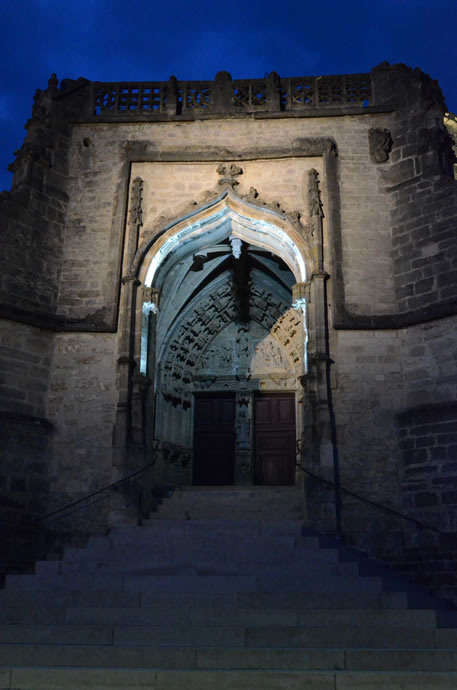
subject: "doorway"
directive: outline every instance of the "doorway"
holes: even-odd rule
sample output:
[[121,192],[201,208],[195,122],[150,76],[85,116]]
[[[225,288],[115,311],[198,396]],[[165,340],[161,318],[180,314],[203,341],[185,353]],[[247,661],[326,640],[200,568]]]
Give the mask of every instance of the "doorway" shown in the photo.
[[255,456],[254,461],[254,483],[266,485],[293,485],[295,481],[295,468],[296,456],[295,451],[296,441],[295,418],[295,393],[257,393],[254,399]]
[[233,485],[235,472],[235,393],[216,393],[214,394],[195,394],[193,481],[193,485]]

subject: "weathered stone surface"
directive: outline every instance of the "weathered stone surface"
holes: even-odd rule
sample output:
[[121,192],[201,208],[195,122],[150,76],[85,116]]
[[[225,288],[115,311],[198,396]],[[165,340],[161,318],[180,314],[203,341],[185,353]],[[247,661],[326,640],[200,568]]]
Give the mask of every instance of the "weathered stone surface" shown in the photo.
[[[24,145],[17,154],[13,189],[0,200],[3,246],[0,283],[2,432],[5,459],[0,476],[5,524],[58,509],[153,461],[148,475],[103,496],[90,507],[59,520],[60,531],[102,531],[110,524],[144,517],[163,495],[153,484],[179,485],[193,482],[194,395],[230,392],[235,396],[236,482],[252,481],[255,475],[256,431],[255,402],[258,392],[295,394],[295,434],[291,447],[305,469],[366,499],[455,534],[453,507],[457,500],[455,326],[457,298],[456,244],[457,200],[450,141],[443,124],[444,104],[438,85],[419,70],[383,63],[367,75],[283,79],[275,73],[261,80],[235,80],[221,71],[213,82],[160,82],[132,85],[64,81],[59,87],[54,74],[45,91],[37,91]],[[306,485],[306,518],[311,526],[329,531],[341,526],[348,540],[403,566],[409,560],[431,584],[455,588],[450,550],[438,533],[425,537],[397,515],[321,484],[297,471],[297,483]]]

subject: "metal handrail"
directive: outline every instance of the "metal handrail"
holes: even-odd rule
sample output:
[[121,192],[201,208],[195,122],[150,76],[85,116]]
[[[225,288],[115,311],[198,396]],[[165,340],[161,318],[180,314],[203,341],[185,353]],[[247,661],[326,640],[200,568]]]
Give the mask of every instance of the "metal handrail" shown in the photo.
[[399,511],[362,496],[340,485],[337,486],[334,482],[323,478],[311,471],[303,467],[299,462],[295,465],[303,472],[320,483],[351,497],[356,499],[360,502],[407,521],[422,529],[427,529],[449,539],[457,544],[457,535],[447,532]]
[[[155,465],[155,460],[139,470],[119,480],[97,490],[60,508],[38,517],[28,520],[24,522],[20,522],[16,525],[0,531],[0,536],[9,535],[21,531],[26,527],[30,527],[52,517],[59,515],[63,517],[83,509],[90,506],[83,504],[90,499],[109,491],[114,491],[134,478],[139,478],[139,476]],[[106,497],[101,496],[97,501],[91,501],[90,505]],[[77,506],[79,507],[68,513],[66,511]]]
[[[0,536],[10,535],[55,516],[59,515],[63,517],[86,508],[107,497],[102,496],[103,493],[117,490],[121,486],[135,478],[138,478],[148,470],[155,466],[155,460],[140,469],[114,482],[47,514],[37,517],[0,531]],[[420,528],[434,532],[457,543],[457,535],[451,534],[411,516],[360,495],[355,492],[322,477],[307,469],[297,462],[296,466],[305,474],[321,484],[331,488],[360,502],[411,523]],[[87,505],[82,505],[87,501],[98,496],[101,497]],[[76,509],[68,512],[71,508]]]

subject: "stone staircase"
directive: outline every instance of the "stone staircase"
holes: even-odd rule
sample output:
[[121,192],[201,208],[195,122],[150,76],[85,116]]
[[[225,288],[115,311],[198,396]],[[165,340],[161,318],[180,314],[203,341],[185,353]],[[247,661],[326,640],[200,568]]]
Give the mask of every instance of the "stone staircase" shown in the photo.
[[62,561],[37,562],[35,575],[9,575],[0,597],[0,690],[96,689],[209,690],[457,690],[457,613],[406,581],[316,536],[304,533],[298,493],[294,487],[198,488],[178,489],[142,527],[125,525],[113,528],[107,537],[92,537],[85,549],[68,548]]

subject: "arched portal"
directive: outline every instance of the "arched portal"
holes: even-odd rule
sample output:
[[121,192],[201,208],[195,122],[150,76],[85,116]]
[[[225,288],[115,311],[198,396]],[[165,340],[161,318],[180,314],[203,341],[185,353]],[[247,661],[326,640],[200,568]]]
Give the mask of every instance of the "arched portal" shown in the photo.
[[171,483],[225,484],[242,483],[292,484],[295,480],[296,443],[302,432],[303,379],[306,372],[307,323],[303,296],[293,307],[293,286],[306,284],[306,265],[311,263],[311,253],[297,222],[295,226],[279,213],[253,205],[228,190],[210,204],[171,224],[144,253],[138,275],[144,286],[143,299],[138,302],[137,354],[140,360],[141,373],[152,381],[145,423],[159,447],[156,481]]

